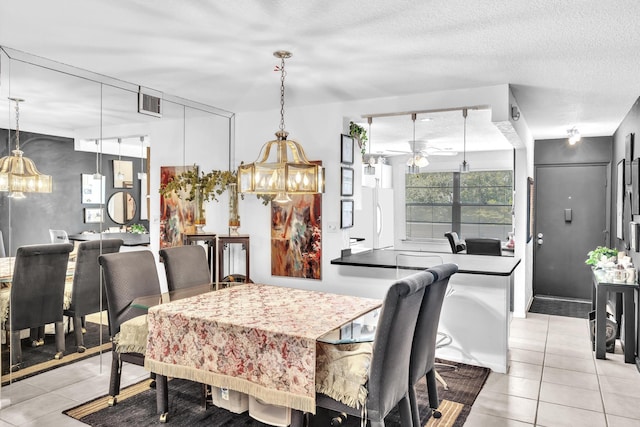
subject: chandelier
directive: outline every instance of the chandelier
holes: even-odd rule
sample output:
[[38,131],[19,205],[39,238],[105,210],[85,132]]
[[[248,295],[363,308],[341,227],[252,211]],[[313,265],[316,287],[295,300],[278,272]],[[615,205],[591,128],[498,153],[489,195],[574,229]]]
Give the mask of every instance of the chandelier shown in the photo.
[[285,129],[284,114],[284,101],[285,60],[293,55],[287,51],[276,51],[273,55],[282,60],[279,69],[281,73],[280,102],[280,111],[281,117],[279,130],[275,134],[277,139],[267,142],[262,148],[257,161],[247,164],[241,164],[238,168],[238,192],[243,193],[268,194],[276,195],[275,202],[290,202],[289,194],[316,194],[324,191],[324,169],[319,165],[310,162],[307,158],[301,145],[297,141],[287,139],[288,133]]
[[411,117],[413,124],[412,154],[407,163],[407,174],[416,174],[420,173],[420,168],[428,166],[429,162],[426,156],[416,151],[416,133],[415,129],[417,114],[412,112]]
[[12,151],[12,156],[6,156],[0,159],[0,191],[5,192],[9,191],[9,197],[19,199],[27,197],[23,194],[27,192],[44,193],[52,193],[52,177],[40,173],[31,159],[23,156],[23,151],[20,150],[19,131],[19,103],[25,100],[17,98],[8,98],[15,102],[16,124],[16,149]]

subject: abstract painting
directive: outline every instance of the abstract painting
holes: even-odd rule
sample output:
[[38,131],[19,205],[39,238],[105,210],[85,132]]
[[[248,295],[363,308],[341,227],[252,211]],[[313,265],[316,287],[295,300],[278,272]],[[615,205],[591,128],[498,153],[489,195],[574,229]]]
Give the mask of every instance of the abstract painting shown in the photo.
[[306,278],[320,280],[321,276],[322,256],[322,240],[321,211],[322,195],[317,193],[312,195],[290,195],[291,202],[285,203],[271,202],[271,267],[272,275],[280,276]]
[[[173,192],[169,195],[164,197],[160,196],[160,248],[179,246],[183,245],[183,234],[195,232],[194,218],[195,214],[195,203],[187,201],[188,193],[185,191],[180,194]],[[162,187],[175,176],[191,168],[182,166],[163,166],[161,169],[161,179],[160,186]]]

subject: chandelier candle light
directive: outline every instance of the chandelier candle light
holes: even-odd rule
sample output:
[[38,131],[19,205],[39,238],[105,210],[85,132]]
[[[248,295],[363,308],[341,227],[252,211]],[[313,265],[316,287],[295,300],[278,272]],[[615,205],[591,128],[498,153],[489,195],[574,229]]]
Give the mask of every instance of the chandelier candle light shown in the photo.
[[19,129],[19,103],[25,100],[17,98],[8,98],[15,102],[16,122],[16,149],[12,151],[12,156],[6,156],[0,159],[0,191],[5,192],[10,192],[9,197],[18,199],[27,197],[23,194],[27,192],[44,193],[52,193],[52,177],[40,173],[31,159],[23,156],[23,151],[20,150]]
[[[284,114],[285,74],[285,60],[293,55],[288,51],[276,51],[273,55],[282,60],[279,69],[281,73],[280,108],[281,117],[280,128],[275,134],[278,139],[267,142],[262,148],[260,157],[255,162],[248,164],[241,164],[238,169],[238,192],[244,193],[267,194],[276,195],[275,202],[290,202],[289,194],[314,194],[324,192],[324,169],[319,165],[311,163],[307,158],[302,147],[298,142],[287,139],[288,133],[285,129]],[[273,151],[275,159],[270,157]]]

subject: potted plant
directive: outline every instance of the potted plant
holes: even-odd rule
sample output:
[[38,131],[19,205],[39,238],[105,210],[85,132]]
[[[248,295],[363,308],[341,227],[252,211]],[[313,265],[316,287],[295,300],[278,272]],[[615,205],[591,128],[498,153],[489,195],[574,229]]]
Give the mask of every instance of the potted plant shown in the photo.
[[592,266],[592,268],[604,268],[606,263],[615,263],[615,258],[616,260],[618,254],[618,250],[602,246],[598,246],[593,250],[587,253],[588,257],[585,261],[585,263]]
[[357,124],[350,120],[349,129],[349,135],[354,138],[357,142],[360,149],[361,154],[363,158],[366,153],[366,143],[368,139],[367,135],[367,131],[361,126]]

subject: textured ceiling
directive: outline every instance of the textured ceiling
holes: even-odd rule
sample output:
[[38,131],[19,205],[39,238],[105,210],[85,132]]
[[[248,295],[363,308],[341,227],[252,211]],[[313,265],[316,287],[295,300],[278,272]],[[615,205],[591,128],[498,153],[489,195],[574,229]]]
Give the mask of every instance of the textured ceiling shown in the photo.
[[[611,135],[640,94],[640,2],[630,0],[611,2],[539,0],[486,1],[362,0],[327,1],[273,0],[196,1],[160,0],[131,0],[127,1],[67,0],[58,3],[45,0],[3,0],[0,4],[0,41],[2,45],[235,112],[274,108],[279,96],[278,77],[273,70],[278,61],[271,53],[284,48],[295,54],[287,63],[287,105],[305,105],[510,83],[521,110],[535,139],[566,137],[566,130],[576,125],[585,136]],[[409,118],[400,132],[411,139],[411,124]]]

